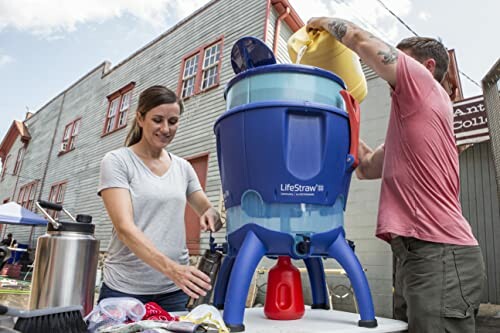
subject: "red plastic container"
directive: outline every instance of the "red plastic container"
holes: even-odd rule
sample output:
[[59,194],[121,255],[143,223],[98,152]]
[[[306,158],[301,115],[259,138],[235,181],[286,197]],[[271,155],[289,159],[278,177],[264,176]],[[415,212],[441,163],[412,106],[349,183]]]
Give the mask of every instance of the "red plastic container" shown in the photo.
[[302,291],[300,272],[291,262],[290,257],[284,256],[280,256],[276,265],[271,268],[268,275],[268,280],[266,298],[264,308],[264,313],[269,319],[280,320],[288,320],[299,319],[304,315],[305,309]]

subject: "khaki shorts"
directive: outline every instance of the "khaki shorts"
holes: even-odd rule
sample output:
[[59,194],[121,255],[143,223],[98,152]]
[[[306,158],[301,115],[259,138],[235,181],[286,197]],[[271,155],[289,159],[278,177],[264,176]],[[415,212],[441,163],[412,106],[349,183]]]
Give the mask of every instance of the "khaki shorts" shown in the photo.
[[465,333],[475,333],[475,315],[479,307],[482,290],[485,280],[485,267],[481,251],[478,246],[461,246],[428,242],[413,238],[397,237],[391,240],[391,246],[395,259],[394,294],[394,318],[408,322],[410,333],[456,332]]

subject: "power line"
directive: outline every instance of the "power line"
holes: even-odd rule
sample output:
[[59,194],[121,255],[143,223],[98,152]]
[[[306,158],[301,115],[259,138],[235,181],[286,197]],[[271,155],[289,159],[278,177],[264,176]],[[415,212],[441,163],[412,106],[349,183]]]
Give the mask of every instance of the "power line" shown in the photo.
[[403,25],[416,36],[420,36],[408,25],[396,14],[391,10],[380,0],[375,0],[378,2],[394,17]]
[[384,32],[380,30],[375,26],[373,25],[360,15],[359,16],[356,10],[350,3],[345,1],[346,0],[334,0],[339,4],[343,4],[348,8],[349,8],[353,16],[354,16],[362,23],[363,27],[364,28],[368,30],[374,31],[385,39],[389,41],[392,39],[384,33]]
[[[385,3],[380,0],[375,0],[386,10],[394,17],[406,28],[416,36],[418,37],[420,35],[412,29],[408,24],[390,9],[385,5]],[[475,85],[480,88],[482,87],[473,79],[468,75],[461,70],[459,68],[459,73],[462,75]]]

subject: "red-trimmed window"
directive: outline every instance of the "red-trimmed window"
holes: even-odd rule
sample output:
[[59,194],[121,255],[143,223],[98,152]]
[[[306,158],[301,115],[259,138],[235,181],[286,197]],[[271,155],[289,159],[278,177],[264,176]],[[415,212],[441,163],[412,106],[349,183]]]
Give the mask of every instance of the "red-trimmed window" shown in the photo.
[[[49,193],[48,201],[53,203],[62,204],[64,200],[65,191],[66,187],[66,182],[60,182],[62,183],[57,183],[51,186],[51,189]],[[48,213],[55,219],[59,219],[59,212],[57,211],[52,210]]]
[[79,131],[81,120],[80,118],[79,118],[66,125],[64,132],[60,149],[60,153],[65,153],[70,151],[74,149],[76,145],[76,142]]
[[36,193],[37,186],[38,182],[37,181],[33,181],[33,182],[27,184],[21,187],[18,194],[17,203],[21,205],[23,207],[27,209],[32,210],[34,204]]
[[109,102],[108,107],[103,135],[110,133],[122,128],[126,127],[127,123],[128,116],[128,112],[131,104],[132,90],[135,84],[132,82],[118,91],[112,94],[107,97]]
[[1,171],[0,181],[2,181],[4,180],[7,169],[8,163],[11,156],[12,155],[8,155],[5,159],[2,167],[2,173]]
[[21,165],[24,153],[25,148],[23,147],[21,147],[18,151],[18,153],[16,161],[14,168],[13,174],[16,175],[17,175],[20,170]]
[[190,53],[183,60],[182,69],[179,82],[178,95],[183,99],[207,90],[218,85],[220,80],[221,55],[222,55],[223,40],[221,37],[219,40],[201,47]]

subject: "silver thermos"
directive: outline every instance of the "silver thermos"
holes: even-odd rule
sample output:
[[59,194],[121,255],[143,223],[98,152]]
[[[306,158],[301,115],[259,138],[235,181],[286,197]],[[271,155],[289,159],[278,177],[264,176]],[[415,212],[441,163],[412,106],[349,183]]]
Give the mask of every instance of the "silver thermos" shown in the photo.
[[[99,252],[99,241],[94,238],[95,225],[91,223],[93,218],[88,215],[77,215],[75,219],[69,212],[60,205],[39,200],[36,205],[45,215],[49,221],[46,234],[39,237],[37,243],[34,265],[30,301],[30,309],[38,309],[61,306],[82,305],[84,310],[83,315],[89,314],[94,305],[95,285]],[[44,209],[61,210],[74,221],[68,222],[55,221]]]

